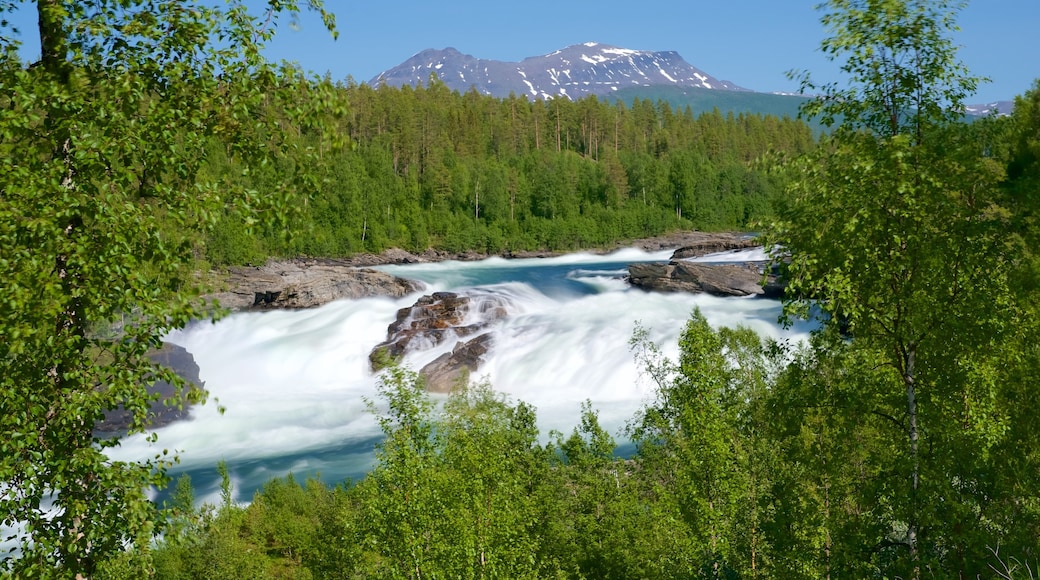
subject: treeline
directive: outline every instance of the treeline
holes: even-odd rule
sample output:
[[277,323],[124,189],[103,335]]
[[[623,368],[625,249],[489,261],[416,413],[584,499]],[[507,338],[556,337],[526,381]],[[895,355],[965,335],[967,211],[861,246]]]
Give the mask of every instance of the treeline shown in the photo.
[[[297,482],[291,477],[269,481],[247,506],[235,505],[225,469],[223,506],[195,507],[188,478],[179,480],[167,531],[150,553],[155,578],[833,578],[906,577],[915,564],[901,541],[900,514],[915,499],[900,492],[899,435],[869,401],[846,396],[870,384],[884,384],[886,372],[852,348],[786,350],[746,329],[714,329],[696,312],[681,336],[679,361],[665,360],[645,337],[636,336],[633,349],[656,384],[655,396],[630,420],[624,434],[636,444],[636,454],[624,459],[615,456],[615,442],[587,403],[573,432],[539,437],[534,409],[478,383],[435,403],[411,371],[393,367],[383,376],[376,413],[385,436],[377,451],[378,464],[362,481],[330,487],[319,481]],[[951,493],[929,508],[928,526],[921,538],[920,562],[936,577],[991,577],[1036,563],[1040,520],[1033,454],[1014,443],[1036,443],[1027,408],[1000,399],[1014,415],[1009,432],[983,456],[972,456],[956,446],[936,446],[922,459],[927,466],[974,475],[951,483]],[[137,577],[143,558],[131,553],[105,564],[99,577]],[[1001,375],[1020,386],[1019,373],[1036,363],[1035,352]],[[1001,393],[1025,401],[1013,385]]]
[[[461,95],[432,80],[428,87],[378,88],[351,83],[332,87],[347,108],[336,118],[308,99],[328,92],[299,90],[297,102],[279,103],[278,107],[311,109],[309,114],[330,116],[346,146],[321,152],[318,176],[306,201],[294,209],[296,235],[286,240],[282,226],[251,228],[233,212],[224,217],[204,247],[209,258],[216,263],[258,262],[270,255],[312,255],[333,256],[398,247],[416,251],[434,248],[455,251],[559,250],[607,245],[619,240],[660,234],[678,228],[745,229],[771,215],[773,201],[782,187],[764,157],[801,154],[815,145],[812,131],[799,120],[714,113],[695,117],[690,110],[675,111],[665,102],[608,103],[591,97],[575,102],[564,99],[530,101],[521,97],[499,99],[470,92]],[[247,180],[261,198],[301,162],[292,151],[311,153],[326,146],[299,129],[287,138],[293,145],[275,166],[242,177],[232,152],[215,143],[208,155],[210,176]]]

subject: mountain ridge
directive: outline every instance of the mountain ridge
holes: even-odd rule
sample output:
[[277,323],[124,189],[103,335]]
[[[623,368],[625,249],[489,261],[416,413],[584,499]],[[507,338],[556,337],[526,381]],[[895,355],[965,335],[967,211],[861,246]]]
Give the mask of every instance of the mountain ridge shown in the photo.
[[372,86],[387,85],[396,86],[425,84],[433,73],[450,89],[465,92],[473,88],[480,93],[497,97],[508,97],[510,93],[535,98],[552,98],[560,95],[574,100],[588,95],[605,96],[624,88],[662,85],[740,91],[749,91],[729,81],[718,79],[689,64],[676,51],[646,51],[629,49],[593,42],[569,46],[545,55],[527,57],[517,62],[482,59],[462,53],[454,48],[423,50],[400,64],[379,74],[369,82]]

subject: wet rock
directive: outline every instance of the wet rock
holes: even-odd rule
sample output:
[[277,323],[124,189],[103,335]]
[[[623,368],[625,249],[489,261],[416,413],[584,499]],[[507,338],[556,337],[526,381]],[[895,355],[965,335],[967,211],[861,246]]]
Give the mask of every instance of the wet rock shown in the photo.
[[401,358],[408,353],[433,348],[449,341],[473,335],[488,328],[489,324],[506,317],[508,304],[503,297],[490,294],[465,295],[452,292],[437,292],[419,298],[413,306],[399,310],[395,321],[389,325],[386,340],[375,347],[369,356],[373,370],[379,370],[390,360]]
[[[760,245],[754,242],[753,236],[740,232],[705,232],[693,230],[685,230],[659,236],[620,243],[616,247],[635,247],[650,252],[672,249],[687,257]],[[671,259],[681,259],[675,257]]]
[[765,293],[763,286],[763,276],[757,264],[708,264],[679,261],[674,261],[667,263],[647,263],[633,264],[629,266],[629,280],[632,285],[646,290],[666,292],[702,292],[722,296],[738,296],[761,295]]
[[419,370],[419,374],[425,379],[426,389],[431,392],[440,393],[449,393],[479,369],[494,341],[491,333],[486,333],[465,342],[458,342],[451,353],[445,353]]
[[376,270],[353,267],[328,260],[320,261],[273,262],[258,268],[235,268],[229,274],[228,291],[207,296],[218,301],[224,307],[234,310],[295,309],[316,307],[338,299],[354,299],[375,296],[399,297],[419,291],[424,287],[422,283],[398,277]]
[[761,245],[754,239],[744,234],[707,234],[701,238],[686,239],[684,245],[675,250],[671,257],[671,261],[693,258],[716,253],[746,249]]
[[787,284],[780,266],[776,265],[770,266],[766,265],[767,271],[766,279],[763,285],[763,297],[781,300],[786,297],[787,288]]
[[[170,384],[164,381],[158,381],[148,388],[149,395],[158,395],[158,400],[153,403],[149,415],[149,428],[157,428],[188,417],[190,410],[187,404],[177,404],[182,394]],[[149,358],[154,362],[172,370],[185,380],[200,387],[205,386],[199,375],[200,369],[193,356],[181,346],[163,342],[162,348],[149,354]],[[133,415],[122,407],[106,412],[104,419],[96,424],[94,432],[102,436],[111,436],[124,433],[129,429]]]

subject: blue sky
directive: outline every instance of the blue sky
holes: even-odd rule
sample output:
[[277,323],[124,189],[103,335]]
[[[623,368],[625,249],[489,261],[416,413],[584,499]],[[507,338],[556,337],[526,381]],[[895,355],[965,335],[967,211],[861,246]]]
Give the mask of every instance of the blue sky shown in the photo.
[[[304,15],[294,27],[283,23],[267,54],[272,58],[298,61],[304,68],[340,80],[350,76],[360,83],[426,49],[452,47],[475,57],[511,61],[548,53],[569,45],[592,41],[638,50],[675,50],[688,62],[711,75],[757,91],[795,91],[798,86],[784,77],[787,70],[807,69],[820,81],[838,80],[836,64],[826,61],[817,48],[825,33],[814,7],[819,0],[659,0],[655,2],[622,1],[528,0],[516,3],[479,0],[424,2],[410,0],[370,1],[324,0],[337,17],[341,37],[334,43],[315,16]],[[982,85],[970,104],[1009,99],[1029,89],[1040,72],[1040,0],[973,0],[957,18],[962,31],[953,39],[961,48],[959,56],[973,74],[990,77],[993,82]],[[264,0],[248,0],[260,7]]]

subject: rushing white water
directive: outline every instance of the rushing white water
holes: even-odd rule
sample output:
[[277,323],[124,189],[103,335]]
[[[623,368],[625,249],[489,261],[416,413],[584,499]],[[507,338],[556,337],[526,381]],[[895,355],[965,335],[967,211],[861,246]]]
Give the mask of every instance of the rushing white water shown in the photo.
[[[203,498],[216,495],[215,463],[224,458],[228,464],[240,498],[245,499],[265,480],[291,472],[303,477],[319,473],[324,481],[333,483],[362,476],[371,466],[379,431],[363,400],[374,397],[377,379],[369,370],[368,353],[382,340],[398,309],[414,304],[418,294],[396,300],[377,298],[338,301],[313,310],[236,314],[216,323],[197,323],[167,338],[194,354],[212,401],[191,411],[191,419],[160,428],[158,445],[148,444],[143,437],[127,438],[114,454],[117,459],[143,459],[164,448],[179,451],[181,462],[176,471],[189,471]],[[757,298],[721,298],[705,295],[650,293],[628,287],[623,277],[630,262],[667,260],[669,252],[649,254],[633,249],[605,256],[578,254],[549,259],[511,260],[493,259],[468,263],[451,262],[381,267],[389,273],[424,281],[429,291],[478,289],[506,297],[512,306],[508,317],[491,325],[496,338],[488,362],[476,375],[488,378],[496,389],[536,407],[543,436],[552,428],[567,433],[578,423],[580,403],[590,398],[607,428],[616,433],[648,397],[652,387],[634,361],[628,343],[637,324],[645,328],[668,356],[677,354],[676,340],[691,312],[698,307],[713,326],[747,325],[761,334],[779,339],[802,339],[807,328],[783,330],[776,323],[781,307],[777,301]],[[406,357],[405,364],[416,370],[452,347],[451,343]],[[759,250],[704,257],[702,261],[740,261],[765,259]]]

